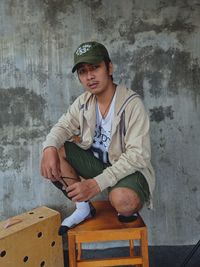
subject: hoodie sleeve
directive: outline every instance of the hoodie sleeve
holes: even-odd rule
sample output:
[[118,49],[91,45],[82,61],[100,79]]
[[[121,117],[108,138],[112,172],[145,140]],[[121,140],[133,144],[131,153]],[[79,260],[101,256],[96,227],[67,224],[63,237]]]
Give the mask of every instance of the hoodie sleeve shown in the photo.
[[80,129],[79,117],[80,105],[80,98],[77,98],[73,104],[71,105],[66,113],[62,115],[58,122],[53,126],[50,132],[47,136],[46,139],[43,144],[43,149],[44,149],[49,146],[53,146],[57,148],[59,148],[63,145],[65,141],[72,141],[72,137],[75,135],[79,135]]

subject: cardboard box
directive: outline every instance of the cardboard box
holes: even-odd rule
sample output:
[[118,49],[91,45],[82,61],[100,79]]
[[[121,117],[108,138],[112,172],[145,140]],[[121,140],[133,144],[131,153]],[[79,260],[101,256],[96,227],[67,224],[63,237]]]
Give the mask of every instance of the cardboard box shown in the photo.
[[[42,206],[17,216],[13,217],[6,221],[0,222],[0,267],[64,267],[63,252],[62,238],[58,234],[58,229],[60,225],[61,221],[59,212],[56,211],[44,206]],[[11,225],[6,228],[9,224]]]

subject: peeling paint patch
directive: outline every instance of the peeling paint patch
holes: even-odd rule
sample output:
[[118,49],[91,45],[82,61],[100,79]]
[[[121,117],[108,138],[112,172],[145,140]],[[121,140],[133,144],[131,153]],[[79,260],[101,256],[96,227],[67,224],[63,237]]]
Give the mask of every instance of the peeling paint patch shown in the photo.
[[127,39],[129,43],[134,44],[135,40],[136,29],[135,28],[134,23],[133,21],[130,25],[130,23],[131,22],[125,21],[120,24],[118,29],[120,37]]
[[185,21],[182,19],[178,18],[172,22],[168,21],[170,20],[165,19],[162,24],[158,25],[145,22],[141,19],[137,20],[137,23],[135,23],[132,26],[133,29],[135,34],[138,33],[150,31],[154,31],[157,33],[164,32],[162,31],[175,32],[186,32],[190,33],[194,31],[196,28],[196,26],[191,23]]
[[197,186],[195,186],[192,188],[192,192],[195,192],[193,193],[197,192],[198,189]]
[[31,177],[25,176],[27,177],[23,177],[22,182],[23,187],[25,190],[29,190],[31,185],[32,179],[31,181]]
[[0,167],[1,171],[5,171],[9,169],[13,169],[19,171],[23,168],[25,160],[27,160],[30,155],[30,153],[26,147],[18,146],[20,147],[13,147],[9,146],[8,148],[4,149],[4,151],[1,156],[0,161]]
[[[90,6],[92,10],[96,10],[100,8],[102,5],[102,0],[92,0],[94,1],[89,1],[90,5]],[[86,1],[86,5],[88,2],[88,1]]]
[[9,169],[14,169],[20,171],[23,167],[24,163],[30,156],[30,152],[28,146],[33,142],[37,141],[42,140],[49,129],[49,122],[45,120],[44,114],[46,103],[42,96],[38,95],[32,91],[28,89],[21,87],[16,88],[0,89],[0,125],[1,129],[0,134],[0,156],[0,168],[3,172]]
[[97,30],[98,32],[102,32],[106,27],[107,26],[107,22],[102,18],[98,18],[95,23],[96,23]]
[[160,145],[159,143],[160,148],[164,149],[166,145],[166,141],[165,137],[161,137],[160,140]]
[[200,215],[199,215],[195,218],[198,223],[200,223]]
[[152,109],[150,109],[150,120],[153,121],[158,122],[158,123],[164,120],[166,119],[164,118],[169,118],[171,121],[174,117],[173,115],[174,111],[172,110],[172,106],[165,107],[159,106],[161,107],[155,107]]
[[200,67],[198,61],[191,58],[191,54],[189,52],[181,51],[172,48],[167,51],[159,48],[152,49],[154,48],[148,46],[139,50],[132,55],[132,63],[131,68],[135,75],[133,83],[133,86],[137,88],[142,88],[139,90],[143,91],[143,81],[148,81],[148,89],[151,95],[157,98],[167,94],[167,95],[172,96],[184,93],[190,94],[199,95],[200,93],[199,87],[200,85]]
[[170,32],[175,32],[179,31],[182,32],[186,32],[191,33],[195,31],[196,27],[196,26],[191,23],[188,23],[184,21],[179,18],[177,18],[173,23],[169,23],[169,21],[166,21],[164,27]]
[[49,21],[49,24],[52,26],[54,26],[59,23],[58,22],[57,18],[59,13],[73,13],[75,12],[72,3],[73,5],[73,0],[43,0],[45,9],[45,16],[47,21]]
[[9,187],[5,189],[7,190],[3,190],[6,192],[3,197],[3,206],[5,209],[5,211],[9,211],[9,212],[13,211],[12,206],[12,204],[14,200],[13,197],[14,199],[14,194],[11,192],[14,192],[15,188],[14,190],[14,185],[15,184],[11,183],[7,186]]
[[80,1],[83,3],[84,3],[85,6],[91,9],[91,11],[95,13],[96,15],[98,11],[101,10],[102,6],[102,0],[95,0],[91,1],[85,0]]
[[143,84],[144,77],[142,72],[136,72],[134,79],[131,85],[131,88],[133,88],[133,90],[139,94],[142,98],[144,97],[144,93]]
[[[190,8],[195,8],[195,4],[188,5],[180,8],[180,6],[176,14],[176,9],[170,18],[163,14],[163,9],[168,8],[173,9],[172,3],[167,3],[166,6],[157,6],[157,7],[152,4],[152,10],[147,8],[141,11],[143,15],[135,8],[135,4],[133,4],[132,11],[132,19],[125,19],[120,22],[118,29],[119,35],[125,39],[130,43],[134,43],[135,35],[139,33],[152,32],[152,31],[158,34],[163,32],[168,33],[186,33],[191,34],[197,29],[197,25],[192,23]],[[177,2],[174,7],[177,8]]]
[[36,125],[40,125],[44,120],[44,110],[46,102],[42,97],[31,91],[23,87],[17,87],[19,88],[0,89],[0,127],[4,127],[10,125],[24,127],[30,126],[30,117]]

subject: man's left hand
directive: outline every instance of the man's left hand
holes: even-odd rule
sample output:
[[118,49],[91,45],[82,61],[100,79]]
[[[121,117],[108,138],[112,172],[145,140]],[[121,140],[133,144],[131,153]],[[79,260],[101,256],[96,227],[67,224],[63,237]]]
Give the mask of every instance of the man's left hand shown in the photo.
[[87,180],[83,180],[80,182],[75,183],[67,187],[68,197],[72,198],[72,201],[78,202],[87,201],[98,194],[101,191],[95,179],[87,179]]

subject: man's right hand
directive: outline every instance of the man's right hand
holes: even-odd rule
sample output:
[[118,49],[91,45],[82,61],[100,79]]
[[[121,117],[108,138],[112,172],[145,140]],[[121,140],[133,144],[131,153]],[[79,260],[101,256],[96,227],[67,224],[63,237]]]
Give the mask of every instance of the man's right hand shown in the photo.
[[52,181],[58,181],[61,175],[60,166],[60,162],[58,152],[56,147],[47,147],[43,152],[42,158],[41,161],[41,175],[46,178],[51,180]]

